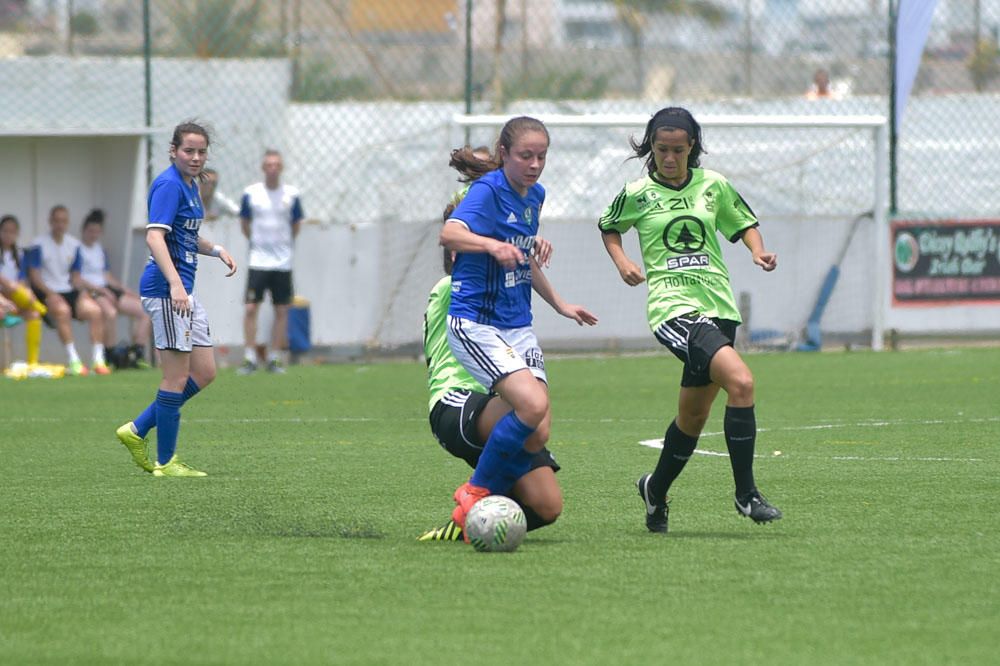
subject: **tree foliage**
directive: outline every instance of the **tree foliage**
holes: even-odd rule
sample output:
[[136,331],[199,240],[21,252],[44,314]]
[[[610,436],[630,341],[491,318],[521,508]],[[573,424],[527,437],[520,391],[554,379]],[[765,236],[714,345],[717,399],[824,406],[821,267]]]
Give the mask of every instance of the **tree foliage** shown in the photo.
[[177,51],[199,58],[228,57],[244,56],[253,52],[253,39],[261,13],[263,0],[254,0],[242,8],[230,0],[180,0],[164,4],[164,10],[174,27],[174,38]]

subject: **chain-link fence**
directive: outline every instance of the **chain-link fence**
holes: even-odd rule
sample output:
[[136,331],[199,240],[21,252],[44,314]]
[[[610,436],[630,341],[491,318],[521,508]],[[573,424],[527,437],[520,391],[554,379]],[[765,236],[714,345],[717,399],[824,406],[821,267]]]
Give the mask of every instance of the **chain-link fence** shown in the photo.
[[[315,250],[333,243],[353,244],[343,259],[360,272],[329,276],[352,284],[369,276],[386,283],[371,314],[359,303],[343,300],[318,322],[320,342],[343,344],[362,339],[390,345],[413,340],[409,333],[387,340],[382,332],[399,301],[400,284],[414,277],[405,267],[424,261],[413,246],[433,247],[432,231],[455,179],[446,167],[448,150],[467,139],[450,121],[455,113],[650,113],[667,104],[685,105],[698,114],[890,115],[890,5],[885,0],[271,0],[1,0],[0,9],[0,133],[29,160],[38,161],[38,142],[57,136],[92,136],[82,151],[101,145],[94,136],[142,136],[140,155],[151,173],[164,167],[169,129],[187,117],[207,121],[215,131],[212,164],[221,174],[220,192],[235,200],[244,186],[259,179],[263,149],[278,148],[285,154],[285,180],[301,187],[308,218],[317,223]],[[1000,209],[1000,161],[994,158],[1000,120],[999,0],[939,0],[919,72],[897,140],[894,183],[897,209],[918,215],[984,217]],[[9,204],[40,231],[48,205],[78,197],[77,208],[102,205],[96,190],[49,182]],[[238,245],[237,225],[218,224],[215,232]],[[111,252],[115,261],[137,263],[137,252]],[[365,322],[346,328],[338,323],[345,311]],[[357,240],[366,225],[378,227],[371,240]],[[628,155],[623,144],[620,153],[606,158],[616,166]],[[128,143],[104,158],[125,159]],[[235,326],[222,339],[237,341]],[[7,163],[2,173],[27,166]],[[95,155],[93,169],[107,164]]]

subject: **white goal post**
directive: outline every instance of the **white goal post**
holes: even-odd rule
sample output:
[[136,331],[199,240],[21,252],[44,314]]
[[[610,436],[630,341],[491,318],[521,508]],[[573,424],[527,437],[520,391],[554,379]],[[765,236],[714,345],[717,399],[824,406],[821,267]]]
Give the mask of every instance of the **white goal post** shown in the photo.
[[[750,332],[770,333],[778,340],[773,346],[809,349],[809,332],[818,336],[822,317],[824,334],[882,350],[888,298],[888,276],[890,271],[888,210],[889,146],[887,118],[880,115],[703,115],[696,116],[704,131],[706,149],[702,164],[726,175],[757,212],[770,250],[779,247],[779,272],[763,278],[730,264],[735,290],[751,304]],[[650,116],[639,114],[529,114],[545,123],[553,137],[553,147],[542,181],[548,191],[542,233],[575,251],[582,224],[591,243],[598,216],[624,182],[641,176],[641,166],[629,157],[627,136],[640,136]],[[598,265],[591,254],[578,265],[561,253],[557,242],[551,275],[559,291],[582,291],[563,295],[569,300],[602,299],[583,277],[589,272],[609,273],[610,260]],[[498,130],[512,115],[454,115],[452,125],[463,133],[457,141],[493,146]],[[603,317],[598,329],[604,327],[612,338],[633,336],[633,317],[617,307],[627,289],[621,283],[608,286],[607,303],[613,318]],[[575,222],[575,231],[546,227],[546,222]],[[626,331],[616,328],[618,317],[632,319]],[[536,307],[536,328],[548,321]],[[614,188],[612,194],[593,192],[598,185]],[[544,336],[560,340],[566,331],[561,330]],[[605,173],[600,165],[611,165]]]

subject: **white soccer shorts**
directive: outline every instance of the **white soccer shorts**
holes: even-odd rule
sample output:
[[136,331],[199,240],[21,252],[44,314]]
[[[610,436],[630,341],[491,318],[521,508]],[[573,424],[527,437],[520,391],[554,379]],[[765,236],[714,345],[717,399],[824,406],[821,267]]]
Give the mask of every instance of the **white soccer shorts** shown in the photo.
[[206,310],[194,296],[190,296],[192,308],[189,315],[182,316],[173,312],[170,298],[142,297],[141,301],[144,309],[151,318],[155,347],[160,350],[172,350],[191,353],[193,347],[213,347]]
[[449,315],[447,335],[450,348],[458,361],[471,375],[485,387],[492,389],[498,380],[520,370],[528,368],[537,379],[547,381],[543,354],[531,327],[504,329]]

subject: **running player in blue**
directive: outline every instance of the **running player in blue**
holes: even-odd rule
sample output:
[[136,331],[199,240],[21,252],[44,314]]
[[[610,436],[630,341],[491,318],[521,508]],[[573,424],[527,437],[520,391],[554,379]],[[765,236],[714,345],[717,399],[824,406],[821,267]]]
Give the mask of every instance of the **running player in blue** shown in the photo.
[[537,182],[544,168],[549,145],[548,131],[538,119],[518,116],[508,121],[502,129],[494,152],[500,167],[475,181],[442,228],[440,244],[457,253],[452,278],[448,325],[448,344],[456,359],[480,385],[495,393],[513,409],[496,422],[484,446],[471,479],[456,490],[452,520],[464,530],[466,514],[480,497],[503,493],[530,470],[535,456],[547,442],[551,418],[543,355],[532,328],[531,293],[533,287],[557,312],[582,324],[595,325],[598,319],[583,307],[559,300],[541,269],[549,257],[540,255],[535,241],[546,190]]
[[[446,276],[435,285],[430,294],[424,316],[423,338],[429,393],[429,419],[432,432],[443,448],[475,469],[483,449],[496,422],[511,410],[510,406],[497,396],[486,391],[453,356],[447,340],[447,317],[451,299],[451,276],[455,253],[446,249],[443,257]],[[515,499],[525,513],[528,532],[554,523],[561,513],[563,504],[561,490],[554,474],[561,468],[549,450],[543,446],[533,458],[531,469],[503,494]],[[448,220],[458,204],[468,192],[469,183],[498,168],[488,148],[482,147],[471,150],[466,147],[452,151],[450,165],[462,174],[460,181],[466,185],[453,195],[444,212],[443,220]],[[450,518],[445,525],[425,532],[418,541],[458,541],[464,538],[462,529]],[[549,256],[550,248],[542,237],[535,236],[535,252],[540,256]]]
[[[138,465],[155,476],[178,477],[199,477],[207,475],[181,462],[175,454],[182,405],[211,382],[217,375],[207,316],[203,307],[193,293],[198,254],[217,257],[228,267],[227,278],[235,274],[236,264],[226,249],[197,235],[204,216],[197,183],[207,160],[210,139],[206,128],[192,122],[184,122],[174,129],[169,152],[172,164],[153,181],[148,196],[149,217],[146,238],[151,254],[140,281],[142,304],[152,321],[155,347],[161,352],[163,376],[156,398],[135,420],[120,427],[116,434]],[[153,427],[157,427],[157,455],[155,464],[147,459],[145,436]]]

